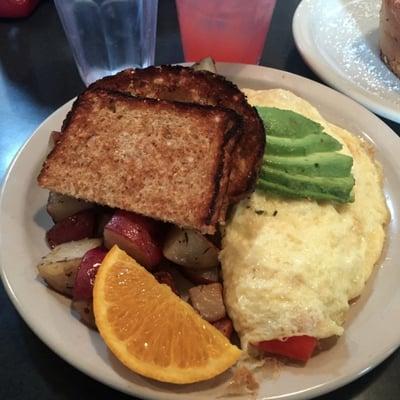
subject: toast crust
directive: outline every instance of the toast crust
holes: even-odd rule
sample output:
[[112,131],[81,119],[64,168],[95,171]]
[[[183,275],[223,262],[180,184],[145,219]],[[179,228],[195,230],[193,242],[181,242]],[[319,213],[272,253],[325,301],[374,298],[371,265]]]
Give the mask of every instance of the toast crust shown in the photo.
[[53,191],[116,208],[128,210],[210,234],[214,233],[217,222],[225,219],[227,193],[232,153],[240,134],[241,121],[237,114],[224,108],[136,97],[124,93],[100,89],[89,89],[79,96],[65,120],[59,140],[46,159],[38,178],[39,185]]
[[243,132],[234,151],[233,163],[228,191],[232,202],[237,201],[253,190],[256,182],[261,164],[265,146],[265,133],[263,124],[256,110],[248,104],[245,96],[234,84],[223,77],[206,71],[195,71],[191,68],[179,66],[167,66],[151,67],[143,69],[127,69],[113,76],[106,77],[92,84],[91,88],[101,88],[125,92],[139,96],[168,100],[218,106],[233,110],[241,116],[243,120],[242,128]]

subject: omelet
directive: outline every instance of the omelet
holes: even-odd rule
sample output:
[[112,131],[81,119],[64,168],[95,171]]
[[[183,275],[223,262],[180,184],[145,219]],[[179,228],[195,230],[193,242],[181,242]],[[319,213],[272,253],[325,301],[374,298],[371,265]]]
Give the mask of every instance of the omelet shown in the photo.
[[220,256],[223,277],[225,302],[228,313],[240,338],[243,350],[251,343],[294,336],[307,335],[320,339],[343,334],[343,328],[350,301],[360,295],[382,252],[389,215],[382,186],[382,173],[380,165],[374,160],[372,149],[359,138],[345,130],[327,122],[311,104],[288,91],[279,89],[256,91],[244,90],[251,105],[275,107],[295,111],[323,125],[326,132],[342,143],[342,153],[353,156],[354,193],[355,199],[354,203],[341,204],[304,199],[290,199],[257,191],[237,205],[225,229]]

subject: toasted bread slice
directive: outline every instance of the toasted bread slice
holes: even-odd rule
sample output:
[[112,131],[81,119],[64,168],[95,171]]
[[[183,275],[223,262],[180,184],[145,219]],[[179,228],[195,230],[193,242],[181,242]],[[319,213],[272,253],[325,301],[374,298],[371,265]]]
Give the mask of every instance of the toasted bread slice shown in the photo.
[[258,173],[265,147],[265,134],[263,125],[255,109],[249,105],[244,95],[233,83],[218,75],[205,71],[195,71],[191,68],[179,66],[161,66],[142,69],[127,69],[113,76],[104,78],[94,83],[91,87],[110,89],[129,93],[135,95],[153,98],[210,105],[217,105],[231,109],[238,113],[243,119],[243,134],[240,138],[233,157],[233,163],[228,191],[233,201],[240,199],[253,189]]
[[199,230],[204,233],[214,233],[216,223],[224,221],[227,189],[231,165],[231,157],[242,122],[235,112],[217,107],[196,105],[135,97],[125,94],[98,89],[93,89],[85,92],[77,99],[64,124],[62,133],[54,148],[48,156],[38,178],[39,185],[52,191],[104,205],[135,212],[182,226]]

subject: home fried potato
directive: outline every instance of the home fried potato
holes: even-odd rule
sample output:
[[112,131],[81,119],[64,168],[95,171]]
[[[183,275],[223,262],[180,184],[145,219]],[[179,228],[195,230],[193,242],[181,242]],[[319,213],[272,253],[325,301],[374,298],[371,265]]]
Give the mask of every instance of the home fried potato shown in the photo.
[[164,257],[177,264],[188,268],[197,269],[206,269],[215,267],[219,264],[218,257],[218,250],[215,245],[199,232],[194,230],[180,228],[174,225],[167,234],[163,249]]
[[65,195],[53,192],[50,191],[47,204],[47,211],[49,215],[50,215],[54,222],[58,222],[72,215],[84,210],[92,208],[96,205],[91,203]]
[[101,239],[83,239],[83,240],[65,243],[57,246],[48,254],[44,257],[42,259],[38,266],[39,275],[47,284],[51,288],[69,297],[72,297],[73,289],[77,271],[83,256],[90,249],[100,246],[102,242]]

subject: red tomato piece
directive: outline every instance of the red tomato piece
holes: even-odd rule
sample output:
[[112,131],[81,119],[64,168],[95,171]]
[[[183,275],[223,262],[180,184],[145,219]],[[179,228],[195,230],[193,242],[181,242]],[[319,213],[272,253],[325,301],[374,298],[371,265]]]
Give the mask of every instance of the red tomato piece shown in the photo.
[[259,342],[256,346],[261,350],[267,353],[283,356],[296,361],[306,362],[312,355],[315,349],[318,342],[316,338],[306,335],[301,336],[295,336],[287,338],[283,340],[275,340],[263,341]]

